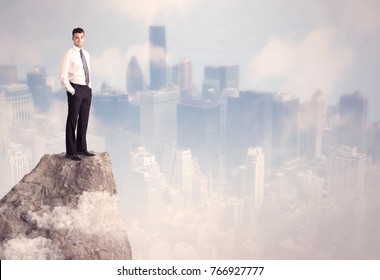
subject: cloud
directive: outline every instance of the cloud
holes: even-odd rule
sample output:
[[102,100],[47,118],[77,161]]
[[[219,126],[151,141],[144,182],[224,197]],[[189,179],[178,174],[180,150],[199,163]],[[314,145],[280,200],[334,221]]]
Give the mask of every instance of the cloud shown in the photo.
[[[80,196],[77,209],[73,209],[66,207],[55,207],[51,212],[47,206],[45,212],[41,216],[34,212],[29,211],[28,216],[29,220],[36,223],[39,228],[45,229],[53,231],[58,230],[66,230],[70,231],[75,230],[88,235],[105,235],[110,236],[115,240],[121,239],[125,238],[126,228],[124,222],[119,215],[118,204],[119,199],[117,195],[113,195],[103,192],[93,192],[91,193],[85,192]],[[5,243],[1,253],[5,259],[63,259],[63,255],[60,249],[49,239],[39,237],[32,239],[22,236],[9,240]]]
[[155,20],[162,16],[168,18],[173,15],[185,13],[188,10],[193,8],[196,4],[200,2],[199,0],[175,0],[177,1],[169,0],[142,0],[138,1],[132,0],[111,0],[107,1],[102,1],[94,5],[92,1],[88,1],[89,8],[93,8],[100,12],[108,11],[115,14],[119,15],[126,16],[134,21],[143,22],[146,24],[149,24]]
[[119,90],[126,90],[126,74],[129,61],[132,56],[136,56],[137,59],[144,74],[149,72],[149,45],[146,41],[146,43],[131,45],[124,53],[118,48],[107,48],[99,55],[93,54],[91,57],[91,65],[93,80],[95,84],[94,88],[100,88],[99,84],[105,82],[111,86]]
[[339,43],[337,30],[328,26],[324,26],[316,29],[307,34],[303,39],[298,42],[294,42],[283,38],[271,38],[262,50],[256,56],[252,58],[250,66],[252,78],[255,87],[265,84],[269,81],[276,81],[280,86],[274,90],[278,90],[288,92],[298,96],[305,96],[309,97],[316,89],[320,89],[328,94],[343,77],[345,72],[351,65],[355,56],[354,52],[350,46]]

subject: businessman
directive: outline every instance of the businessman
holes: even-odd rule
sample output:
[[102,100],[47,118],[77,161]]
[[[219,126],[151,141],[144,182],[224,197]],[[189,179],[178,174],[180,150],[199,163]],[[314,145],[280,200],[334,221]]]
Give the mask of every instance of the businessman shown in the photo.
[[67,93],[68,103],[68,112],[66,126],[66,157],[75,161],[79,161],[82,159],[77,155],[92,156],[96,154],[88,152],[86,138],[92,95],[90,72],[90,56],[88,52],[83,49],[83,46],[85,38],[85,31],[81,28],[75,28],[72,32],[72,39],[74,44],[63,56],[59,71],[59,79],[61,84]]

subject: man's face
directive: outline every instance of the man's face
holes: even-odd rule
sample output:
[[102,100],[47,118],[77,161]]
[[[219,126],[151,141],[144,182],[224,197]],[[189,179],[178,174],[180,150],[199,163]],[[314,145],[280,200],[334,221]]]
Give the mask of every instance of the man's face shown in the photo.
[[85,36],[84,33],[74,33],[72,40],[73,40],[75,46],[79,47],[77,48],[81,48],[83,47],[84,39]]

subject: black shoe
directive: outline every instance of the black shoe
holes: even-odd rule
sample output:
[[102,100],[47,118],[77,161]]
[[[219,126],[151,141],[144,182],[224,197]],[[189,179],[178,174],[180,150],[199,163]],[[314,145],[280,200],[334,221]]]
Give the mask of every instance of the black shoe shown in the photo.
[[77,152],[77,154],[87,156],[92,156],[90,157],[95,156],[95,154],[87,151],[83,151],[85,152]]
[[81,161],[81,158],[79,157],[75,154],[66,154],[66,158],[76,161]]

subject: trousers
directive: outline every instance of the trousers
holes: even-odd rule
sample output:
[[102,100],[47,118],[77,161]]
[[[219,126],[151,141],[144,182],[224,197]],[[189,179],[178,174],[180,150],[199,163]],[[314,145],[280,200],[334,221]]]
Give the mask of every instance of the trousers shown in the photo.
[[69,92],[67,92],[68,104],[68,112],[66,126],[66,154],[74,154],[78,152],[83,152],[87,151],[87,144],[86,137],[89,117],[92,97],[92,91],[90,87],[71,83],[71,84],[75,90],[75,94],[73,95]]

